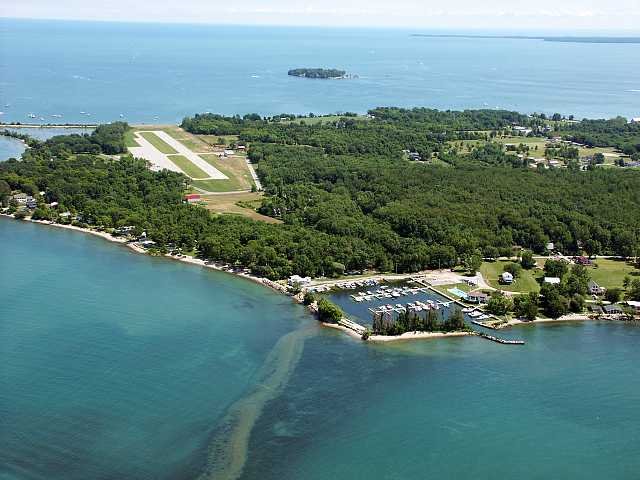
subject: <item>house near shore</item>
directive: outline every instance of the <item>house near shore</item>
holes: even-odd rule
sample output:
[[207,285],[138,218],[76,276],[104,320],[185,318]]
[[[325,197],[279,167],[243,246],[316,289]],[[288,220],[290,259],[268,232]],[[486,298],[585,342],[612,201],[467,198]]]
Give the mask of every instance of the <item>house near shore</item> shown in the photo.
[[188,194],[184,196],[184,200],[185,202],[190,204],[199,202],[201,200],[201,196],[198,194]]
[[288,284],[292,286],[297,284],[298,285],[303,286],[307,285],[311,282],[311,278],[309,277],[302,277],[298,275],[292,275],[288,280]]
[[488,302],[489,296],[488,294],[480,291],[472,291],[474,292],[469,292],[466,296],[466,301],[472,303],[483,304]]
[[588,283],[588,290],[591,295],[602,295],[605,293],[606,289],[602,287],[596,282],[592,280],[591,279]]
[[610,305],[606,305],[602,308],[606,314],[621,314],[623,313],[623,309],[622,305],[618,304],[612,304]]
[[514,279],[512,273],[508,272],[503,272],[500,279],[501,283],[509,285],[513,283]]
[[23,193],[17,193],[19,194],[15,194],[10,198],[14,201],[19,205],[26,205],[27,201],[29,197],[27,194]]
[[602,314],[603,312],[603,310],[601,306],[593,304],[589,304],[587,307],[589,311],[595,314]]

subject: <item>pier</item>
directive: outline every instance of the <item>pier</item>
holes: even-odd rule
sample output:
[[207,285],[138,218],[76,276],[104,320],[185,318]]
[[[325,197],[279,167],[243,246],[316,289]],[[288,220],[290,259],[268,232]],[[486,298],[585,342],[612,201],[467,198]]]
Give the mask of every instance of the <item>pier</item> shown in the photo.
[[526,343],[522,340],[516,340],[506,339],[498,337],[481,332],[477,332],[478,336],[487,340],[506,345],[523,345]]

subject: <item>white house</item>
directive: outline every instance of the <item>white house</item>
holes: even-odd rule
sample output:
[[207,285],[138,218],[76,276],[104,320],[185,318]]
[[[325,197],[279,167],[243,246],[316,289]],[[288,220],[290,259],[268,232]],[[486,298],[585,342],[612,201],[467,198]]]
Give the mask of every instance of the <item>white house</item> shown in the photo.
[[640,117],[634,117],[636,118],[631,118],[630,123],[640,123]]
[[501,275],[501,279],[502,283],[507,284],[512,284],[514,279],[512,274],[509,272],[503,272]]
[[561,282],[560,278],[556,277],[545,277],[544,279],[544,283],[555,284],[560,284]]
[[309,277],[302,277],[298,275],[292,275],[288,280],[288,284],[291,285],[297,284],[301,286],[307,285],[311,282],[311,278]]

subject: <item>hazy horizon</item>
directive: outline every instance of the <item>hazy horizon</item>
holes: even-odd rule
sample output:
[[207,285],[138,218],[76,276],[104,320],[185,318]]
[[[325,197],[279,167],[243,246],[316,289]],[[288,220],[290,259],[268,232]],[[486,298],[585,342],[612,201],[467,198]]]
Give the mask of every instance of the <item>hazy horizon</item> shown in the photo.
[[291,0],[271,0],[267,5],[257,0],[239,0],[232,4],[216,0],[185,0],[178,2],[143,0],[133,3],[123,0],[114,0],[98,5],[81,0],[66,0],[53,3],[48,0],[23,0],[4,5],[0,12],[0,17],[7,19],[61,20],[223,25],[381,28],[424,30],[484,30],[517,32],[544,31],[616,33],[640,32],[640,5],[634,0],[614,0],[604,5],[598,0],[565,0],[560,7],[555,0],[540,0],[534,4],[521,0],[488,0],[481,5],[471,0],[450,0],[445,3],[423,2],[416,0],[398,0],[392,4],[382,0],[355,0],[346,5],[339,0],[309,1],[301,5]]

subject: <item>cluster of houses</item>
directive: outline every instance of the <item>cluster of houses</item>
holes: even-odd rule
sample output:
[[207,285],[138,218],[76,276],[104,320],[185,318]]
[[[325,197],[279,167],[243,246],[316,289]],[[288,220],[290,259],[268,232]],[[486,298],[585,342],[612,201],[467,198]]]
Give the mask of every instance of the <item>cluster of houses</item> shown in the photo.
[[18,193],[11,196],[10,199],[16,202],[20,208],[21,205],[30,209],[34,209],[37,207],[37,203],[36,199],[32,196],[24,193]]

